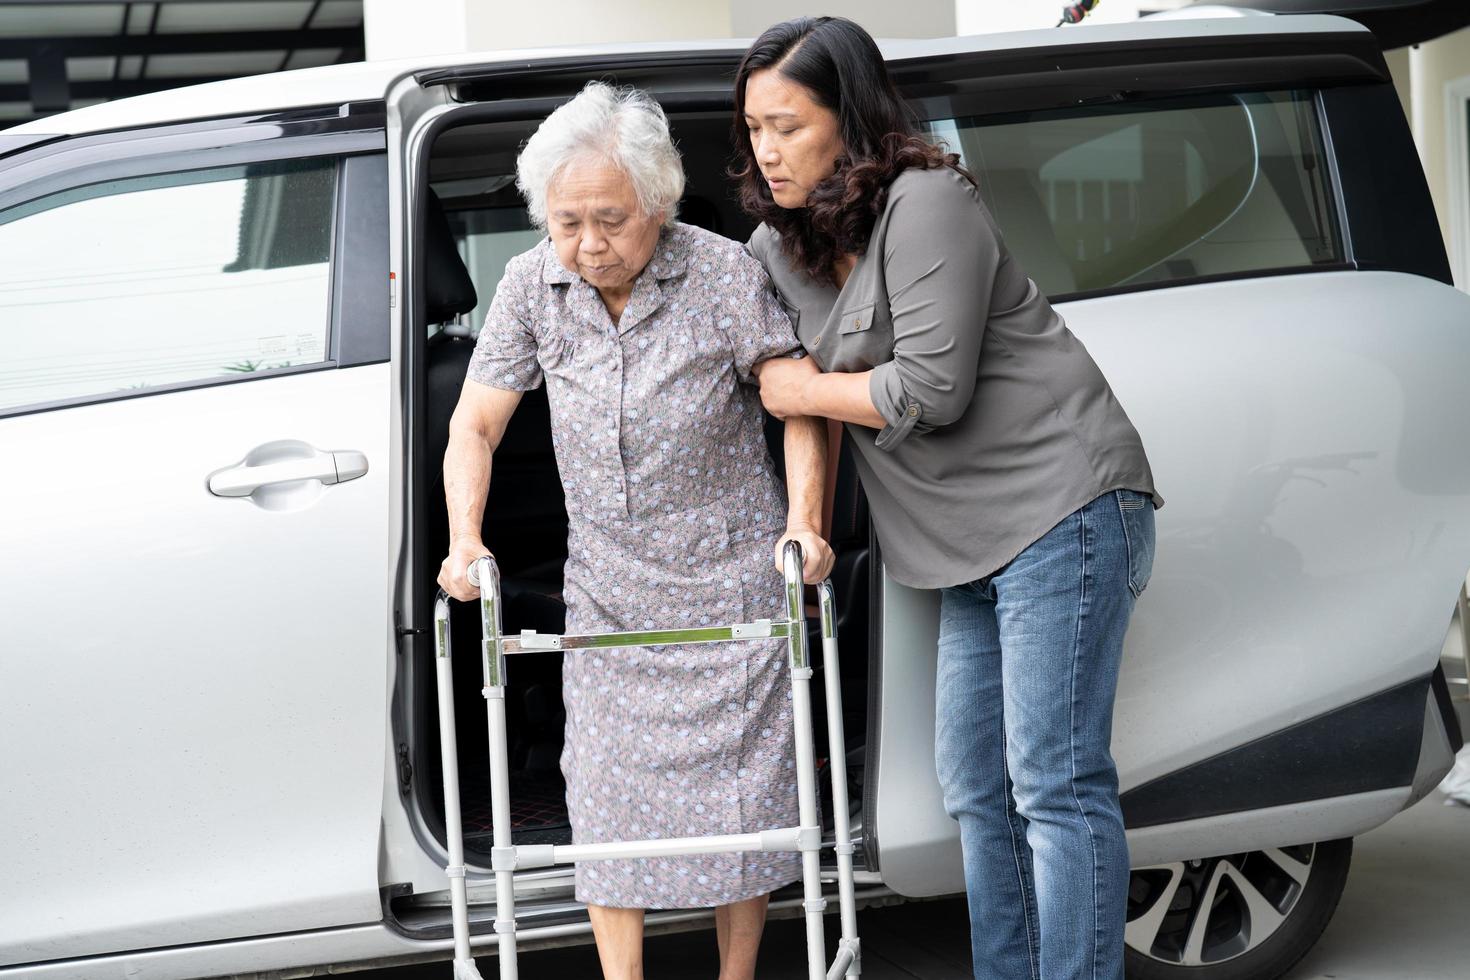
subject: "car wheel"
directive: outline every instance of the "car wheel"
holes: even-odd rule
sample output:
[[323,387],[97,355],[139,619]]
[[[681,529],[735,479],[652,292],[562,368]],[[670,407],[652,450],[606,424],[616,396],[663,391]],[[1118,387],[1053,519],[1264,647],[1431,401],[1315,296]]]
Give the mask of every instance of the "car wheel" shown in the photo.
[[1133,980],[1274,980],[1295,965],[1318,940],[1335,910],[1344,887],[1351,858],[1352,840],[1343,840],[1261,850],[1135,869],[1131,876],[1125,937],[1126,974]]

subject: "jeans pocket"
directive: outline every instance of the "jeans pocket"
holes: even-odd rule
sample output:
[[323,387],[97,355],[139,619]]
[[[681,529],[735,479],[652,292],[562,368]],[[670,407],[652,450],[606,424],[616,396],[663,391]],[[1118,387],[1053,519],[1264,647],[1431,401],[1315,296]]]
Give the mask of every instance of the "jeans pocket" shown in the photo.
[[1135,598],[1141,596],[1148,584],[1151,576],[1155,550],[1155,517],[1151,499],[1148,495],[1129,490],[1116,490],[1114,494],[1118,507],[1127,550],[1129,571],[1129,586]]

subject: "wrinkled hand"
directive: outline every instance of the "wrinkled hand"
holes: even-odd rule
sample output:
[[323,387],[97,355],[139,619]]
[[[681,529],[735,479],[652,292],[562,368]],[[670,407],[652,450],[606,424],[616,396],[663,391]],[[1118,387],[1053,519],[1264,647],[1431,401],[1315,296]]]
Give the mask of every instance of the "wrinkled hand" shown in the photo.
[[767,412],[779,419],[806,414],[802,409],[802,391],[808,381],[821,373],[810,356],[801,358],[778,357],[767,360],[756,366],[755,371],[759,382],[762,402]]
[[829,545],[816,530],[806,525],[791,526],[776,543],[774,556],[777,569],[784,573],[784,550],[786,542],[794,540],[801,545],[803,557],[803,580],[805,584],[818,584],[829,576],[835,562],[835,556]]
[[450,596],[461,601],[473,600],[480,596],[480,588],[469,581],[468,574],[471,565],[480,558],[492,554],[479,540],[464,540],[452,543],[450,553],[441,564],[441,568],[437,580],[440,587]]

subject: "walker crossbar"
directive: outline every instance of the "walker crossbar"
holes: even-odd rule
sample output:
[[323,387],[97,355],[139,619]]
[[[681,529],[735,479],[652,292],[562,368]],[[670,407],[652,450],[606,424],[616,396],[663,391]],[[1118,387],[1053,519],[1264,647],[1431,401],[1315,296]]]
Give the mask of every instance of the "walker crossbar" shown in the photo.
[[[834,599],[830,580],[818,586],[834,816],[834,848],[837,860],[841,936],[834,960],[827,964],[822,915],[827,903],[822,894],[820,872],[821,825],[817,797],[810,692],[811,667],[807,647],[801,547],[788,541],[783,552],[787,619],[679,629],[560,635],[524,631],[518,636],[501,636],[499,570],[490,555],[473,562],[469,579],[481,588],[482,666],[487,709],[492,806],[492,862],[496,891],[495,931],[500,980],[518,980],[514,903],[514,871],[583,861],[717,853],[788,851],[801,854],[809,980],[856,978],[860,973],[860,943],[857,935]],[[562,845],[514,845],[511,840],[505,699],[505,655],[543,652],[750,641],[776,637],[787,641],[791,679],[800,826],[731,835]],[[435,605],[435,636],[449,885],[453,925],[455,980],[480,980],[471,955],[459,797],[448,596],[440,590]]]
[[[746,834],[658,839],[573,845],[521,845],[511,849],[514,853],[506,856],[513,870],[542,867],[595,860],[660,857],[708,853],[765,852],[820,850],[820,827],[793,827]],[[500,855],[493,855],[492,866],[498,871],[502,862]]]
[[788,621],[759,620],[755,622],[722,626],[577,635],[545,634],[526,630],[517,636],[502,638],[499,642],[501,652],[506,655],[576,649],[616,649],[677,644],[684,645],[789,637],[794,624]]

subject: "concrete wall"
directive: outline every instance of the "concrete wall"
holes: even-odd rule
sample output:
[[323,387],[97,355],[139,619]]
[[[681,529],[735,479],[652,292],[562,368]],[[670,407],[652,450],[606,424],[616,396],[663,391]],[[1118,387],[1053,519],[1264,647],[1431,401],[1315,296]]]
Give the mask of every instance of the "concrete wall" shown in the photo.
[[731,0],[568,0],[541,3],[536,0],[468,0],[471,50],[500,48],[624,42],[642,40],[677,40],[731,37]]
[[[558,0],[553,3],[489,0],[364,0],[367,57],[371,60],[448,52],[650,40],[680,40],[755,36],[775,22],[814,12],[810,0]],[[839,14],[857,21],[877,37],[921,37],[954,36],[957,30],[955,0],[841,0],[818,6],[818,12]],[[1047,0],[1059,11],[1060,0]]]
[[[775,22],[806,14],[835,14],[852,18],[877,37],[936,37],[1055,27],[1061,15],[1064,0],[837,0],[819,5],[806,0],[560,0],[553,4],[495,0],[363,0],[369,60],[444,52],[626,41],[753,37]],[[1130,22],[1145,13],[1187,5],[1191,0],[1110,0],[1097,6],[1086,23]]]
[[1413,121],[1410,52],[1408,48],[1399,48],[1385,52],[1385,58],[1393,78],[1393,82],[1407,118]]
[[[839,0],[823,3],[813,3],[808,0],[733,0],[731,36],[753,38],[775,23],[801,15],[838,15],[854,20],[876,37],[912,38],[956,36],[956,0]],[[1007,6],[1011,0],[987,0],[996,7]]]
[[[1020,30],[1051,28],[1057,26],[1065,3],[1061,0],[954,0],[957,36]],[[1097,4],[1084,23],[1089,24],[1129,22],[1137,19],[1141,14],[1187,6],[1193,0],[1106,0]]]
[[[1450,248],[1452,265],[1456,271],[1458,285],[1463,289],[1469,287],[1470,263],[1470,228],[1466,228],[1463,210],[1470,177],[1470,155],[1465,152],[1464,142],[1466,137],[1464,91],[1459,99],[1446,99],[1446,88],[1460,82],[1461,87],[1470,86],[1470,28],[1424,44],[1410,50],[1411,90],[1409,109],[1417,143],[1439,220],[1440,230]],[[1451,152],[1451,138],[1459,141],[1458,172],[1453,172],[1454,158]],[[1461,208],[1461,221],[1453,221],[1453,209]],[[1460,118],[1451,122],[1449,113],[1456,110]]]

